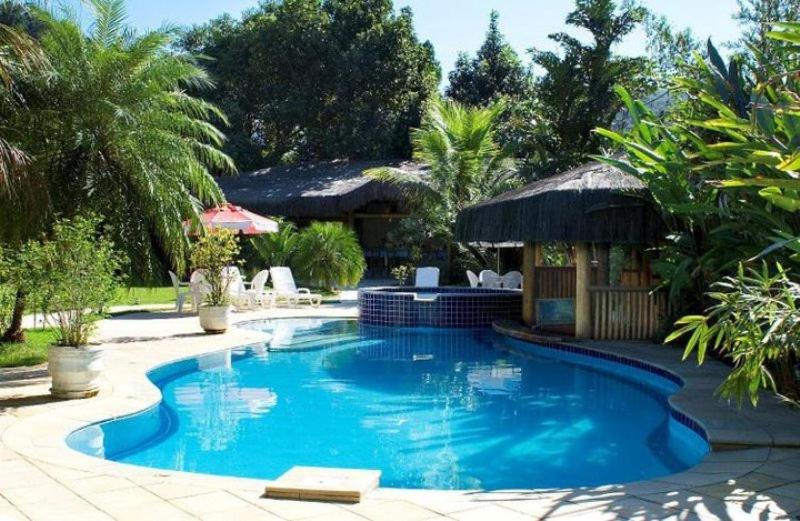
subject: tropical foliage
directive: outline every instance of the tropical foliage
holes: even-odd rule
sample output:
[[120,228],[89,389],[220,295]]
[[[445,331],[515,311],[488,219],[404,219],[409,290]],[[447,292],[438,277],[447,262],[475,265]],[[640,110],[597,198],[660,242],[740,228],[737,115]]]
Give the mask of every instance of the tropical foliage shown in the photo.
[[238,21],[223,17],[189,31],[182,39],[183,49],[214,58],[208,65],[219,87],[204,96],[224,108],[232,119],[231,140],[227,149],[241,168],[254,168],[269,164],[317,159],[379,159],[407,157],[410,152],[408,129],[419,124],[423,103],[437,90],[440,74],[430,43],[419,42],[414,32],[411,11],[405,7],[396,14],[391,0],[288,0],[280,2],[263,2]]
[[[664,119],[658,117],[620,88],[619,93],[634,121],[633,129],[624,136],[606,129],[598,132],[620,144],[627,154],[623,159],[608,157],[603,159],[646,181],[670,231],[655,267],[669,287],[672,300],[694,315],[708,304],[706,291],[710,282],[724,280],[730,291],[752,292],[724,277],[735,276],[738,264],[756,258],[768,258],[789,267],[800,261],[800,184],[798,180],[800,133],[800,80],[795,73],[800,53],[800,23],[781,23],[769,36],[783,43],[778,64],[760,62],[752,69],[736,56],[727,65],[709,41],[707,60],[696,54],[696,73],[675,79],[675,91],[691,100],[685,109]],[[774,358],[767,336],[763,342],[749,346],[765,352],[743,358],[733,355],[736,367],[724,389],[739,395],[743,380],[750,378],[750,393],[768,381],[755,375],[750,363],[767,363]],[[714,347],[730,352],[747,339],[737,339],[725,321],[714,330]],[[704,334],[705,322],[691,316],[682,322],[695,327],[694,346]],[[712,306],[708,319],[712,324],[721,312]],[[720,292],[713,292],[709,298],[720,302]],[[738,280],[740,284],[759,282],[752,278]],[[777,283],[787,276],[781,268]],[[766,313],[769,307],[756,307]]]
[[2,219],[19,223],[17,234],[45,231],[55,215],[68,217],[91,210],[110,223],[113,242],[130,256],[139,277],[160,268],[158,258],[164,254],[173,266],[183,272],[188,246],[182,221],[197,216],[201,205],[221,201],[221,194],[210,173],[234,170],[231,160],[217,149],[225,138],[211,123],[225,119],[214,106],[185,94],[185,88],[207,88],[212,85],[205,73],[189,56],[163,52],[174,35],[160,30],[135,36],[126,26],[124,5],[121,0],[91,0],[96,17],[90,33],[86,35],[75,20],[54,18],[43,13],[45,28],[39,40],[53,72],[19,76],[18,87],[28,101],[27,109],[10,115],[5,131],[31,159],[16,194],[2,204]]
[[708,309],[706,315],[688,315],[675,322],[680,327],[666,339],[670,341],[691,333],[687,343],[684,358],[696,350],[699,363],[703,361],[709,349],[727,354],[734,363],[734,369],[718,390],[723,397],[736,399],[740,406],[745,398],[757,405],[761,388],[781,389],[791,401],[800,402],[800,384],[794,374],[794,362],[800,350],[800,284],[791,280],[787,271],[778,263],[773,273],[765,262],[760,270],[740,268],[736,276],[727,276],[713,285],[709,297],[713,303]]
[[485,40],[474,58],[470,58],[465,52],[460,54],[454,68],[448,75],[449,83],[445,93],[448,98],[464,104],[484,106],[503,98],[514,98],[520,100],[531,95],[531,78],[516,52],[505,40],[499,29],[499,13],[493,10],[490,17],[490,24]]
[[191,254],[191,264],[193,269],[200,272],[207,290],[205,294],[205,304],[212,307],[227,306],[230,301],[229,287],[231,280],[222,270],[233,265],[240,251],[238,240],[236,236],[232,231],[225,229],[213,229],[198,238],[192,247]]
[[50,237],[39,241],[28,241],[16,261],[26,273],[25,281],[29,285],[28,294],[35,295],[43,312],[54,317],[57,343],[64,346],[79,347],[87,344],[103,309],[115,296],[119,281],[118,274],[123,262],[115,251],[112,242],[105,237],[97,235],[99,219],[79,217],[72,220],[60,220],[55,223]]
[[[37,43],[24,33],[4,24],[0,23],[0,105],[5,106],[8,113],[12,113],[24,109],[24,102],[15,91],[15,79],[19,73],[27,73],[44,68],[47,62]],[[6,139],[5,125],[0,119],[0,192],[9,190],[12,179],[21,170],[28,160],[27,154],[15,144]]]
[[251,242],[259,258],[259,266],[289,266],[296,277],[308,284],[331,291],[346,286],[355,286],[361,279],[366,268],[364,255],[355,233],[338,222],[314,222],[299,231],[292,223],[282,222],[277,233],[254,237]]
[[[69,218],[88,213],[96,213],[107,226],[109,239],[129,258],[133,277],[141,280],[163,272],[164,263],[184,272],[189,245],[184,230],[184,219],[197,219],[202,206],[219,202],[223,197],[211,174],[234,171],[233,162],[219,150],[225,138],[213,124],[226,121],[218,108],[187,93],[187,89],[200,90],[213,86],[206,73],[189,55],[167,51],[175,31],[161,30],[137,34],[127,27],[123,0],[90,0],[95,17],[87,34],[76,20],[38,11],[41,29],[37,42],[20,37],[4,45],[5,69],[11,72],[14,103],[0,103],[0,131],[3,139],[24,161],[2,161],[8,173],[0,197],[0,242],[17,246],[50,230],[56,217]],[[34,56],[38,47],[46,67],[21,67],[22,56]],[[25,296],[19,292],[14,316],[21,317]],[[19,320],[14,320],[5,338],[19,336]],[[0,93],[8,97],[7,86]],[[27,47],[13,44],[22,41]]]
[[250,241],[260,260],[267,266],[292,266],[295,254],[297,253],[299,236],[296,225],[288,221],[280,221],[278,232],[274,233],[264,234],[253,237]]
[[412,130],[413,158],[430,167],[425,173],[411,173],[391,168],[369,169],[366,174],[383,181],[394,183],[417,190],[420,200],[412,222],[406,225],[407,230],[417,230],[407,237],[409,247],[430,244],[444,246],[452,256],[459,253],[460,246],[453,241],[456,215],[466,206],[494,196],[519,184],[515,166],[510,150],[499,145],[495,140],[498,124],[506,105],[502,100],[487,107],[469,107],[450,100],[435,100],[430,103],[421,128]]
[[614,0],[576,0],[574,10],[567,15],[566,23],[576,29],[588,31],[591,36],[590,42],[585,44],[582,38],[562,32],[549,35],[550,39],[561,47],[561,53],[533,49],[532,53],[533,63],[544,71],[534,82],[534,125],[529,125],[528,134],[522,146],[537,176],[546,175],[561,171],[584,162],[587,154],[599,152],[601,141],[593,132],[594,127],[610,127],[622,105],[612,89],[620,84],[637,96],[649,93],[654,86],[647,59],[640,57],[622,57],[614,53],[614,47],[645,19],[646,10],[628,2],[618,9]]
[[313,222],[298,234],[297,249],[293,262],[301,279],[331,291],[346,286],[355,286],[361,279],[366,268],[363,252],[356,235],[352,230],[337,222]]

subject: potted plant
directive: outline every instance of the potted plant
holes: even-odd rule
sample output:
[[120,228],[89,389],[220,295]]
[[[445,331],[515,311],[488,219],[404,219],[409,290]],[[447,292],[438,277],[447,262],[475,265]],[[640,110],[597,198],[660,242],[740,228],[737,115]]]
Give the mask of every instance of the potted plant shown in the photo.
[[398,265],[391,270],[391,275],[397,282],[399,286],[405,286],[407,282],[410,278],[412,274],[413,267],[409,265]]
[[49,239],[29,242],[23,249],[21,260],[27,271],[27,283],[42,309],[55,322],[56,342],[48,348],[48,369],[52,378],[51,394],[58,398],[70,399],[92,397],[100,390],[98,382],[102,369],[101,349],[89,346],[90,337],[102,315],[102,311],[114,297],[118,284],[118,275],[121,262],[110,241],[97,234],[99,221],[92,217],[80,217],[73,220],[62,220],[57,222]]
[[199,271],[202,276],[203,294],[203,301],[199,308],[199,319],[201,327],[208,333],[223,333],[229,328],[230,299],[229,286],[231,278],[223,275],[223,269],[232,264],[239,253],[239,247],[237,239],[232,231],[224,229],[214,229],[200,237],[193,247],[191,254],[191,263],[194,269]]

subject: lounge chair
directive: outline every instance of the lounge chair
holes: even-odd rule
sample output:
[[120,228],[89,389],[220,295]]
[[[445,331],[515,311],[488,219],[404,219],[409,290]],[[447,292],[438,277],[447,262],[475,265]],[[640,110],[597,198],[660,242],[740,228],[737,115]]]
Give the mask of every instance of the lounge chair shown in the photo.
[[289,305],[295,305],[302,301],[306,301],[314,307],[320,306],[322,299],[322,295],[311,293],[309,289],[305,288],[297,288],[290,268],[286,267],[272,267],[270,270],[271,275],[275,301],[282,299],[286,301]]
[[227,281],[227,289],[231,304],[238,310],[247,309],[253,309],[257,306],[255,296],[248,291],[241,276],[236,268],[235,272],[231,271],[225,272],[223,276],[227,275],[229,277]]
[[439,287],[439,276],[440,270],[436,267],[421,267],[416,269],[415,283],[415,287]]
[[188,287],[182,285],[177,275],[173,271],[168,271],[175,292],[176,304],[176,312],[181,313],[186,300],[186,298],[191,297],[190,291]]
[[466,273],[468,281],[469,281],[470,287],[474,288],[478,287],[480,282],[478,277],[475,273],[470,270],[467,270]]
[[273,307],[275,302],[275,292],[266,290],[265,286],[270,274],[270,270],[262,270],[256,274],[250,283],[250,288],[248,292],[254,300],[256,306],[263,307]]
[[508,289],[520,289],[522,285],[523,277],[521,272],[517,271],[511,271],[501,276],[502,287]]

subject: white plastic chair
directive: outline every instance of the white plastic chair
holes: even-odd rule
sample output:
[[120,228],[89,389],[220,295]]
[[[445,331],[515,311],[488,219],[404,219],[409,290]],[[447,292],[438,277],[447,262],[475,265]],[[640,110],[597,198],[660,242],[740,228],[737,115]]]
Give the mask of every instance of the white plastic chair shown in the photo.
[[275,296],[274,292],[265,290],[265,286],[268,280],[270,274],[270,270],[263,270],[258,272],[252,280],[248,292],[252,297],[256,306],[264,307],[268,304],[270,308],[274,306]]
[[270,270],[275,300],[283,299],[290,305],[295,305],[301,301],[306,301],[314,307],[320,306],[322,299],[322,295],[311,293],[309,289],[305,288],[297,288],[290,268],[286,267],[272,267]]
[[231,304],[238,310],[245,309],[251,309],[256,307],[256,301],[254,296],[246,288],[237,268],[226,272],[227,268],[223,270],[223,278],[227,276],[227,289]]
[[479,286],[480,282],[478,276],[472,271],[467,269],[466,273],[468,281],[469,281],[470,287],[475,288]]
[[182,287],[179,278],[173,271],[168,271],[175,292],[176,298],[176,312],[181,313],[186,300],[186,298],[190,296],[190,292],[188,288]]
[[502,287],[508,289],[519,289],[522,287],[522,283],[523,277],[521,272],[517,271],[510,271],[502,276]]
[[205,297],[208,293],[209,289],[201,270],[195,270],[190,277],[190,291],[194,312],[198,312],[201,305]]
[[416,269],[415,282],[415,287],[439,287],[439,276],[440,270],[436,267],[421,267]]
[[502,284],[502,280],[499,274],[491,270],[482,270],[479,275],[479,279],[482,287],[489,288],[501,288]]

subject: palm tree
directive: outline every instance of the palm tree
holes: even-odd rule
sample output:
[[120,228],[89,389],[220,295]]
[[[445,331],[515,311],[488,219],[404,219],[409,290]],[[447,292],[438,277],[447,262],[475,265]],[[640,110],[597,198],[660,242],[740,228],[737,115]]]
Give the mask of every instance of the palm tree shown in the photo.
[[294,256],[294,262],[302,278],[314,284],[329,290],[344,286],[353,286],[360,281],[366,268],[364,255],[355,232],[338,222],[313,222],[299,233],[297,241],[297,250]]
[[232,160],[219,150],[225,138],[213,123],[228,123],[218,108],[188,93],[212,87],[212,82],[193,57],[167,50],[176,32],[170,28],[137,34],[127,27],[124,0],[86,0],[96,15],[88,33],[74,20],[40,12],[45,27],[39,42],[52,71],[20,75],[17,86],[26,96],[27,108],[13,113],[4,130],[29,158],[24,186],[0,202],[0,222],[15,223],[0,230],[0,241],[4,234],[16,232],[22,239],[47,231],[56,216],[67,218],[90,211],[101,216],[116,247],[129,257],[131,275],[145,279],[163,270],[163,263],[184,271],[189,247],[182,223],[187,219],[198,220],[202,207],[221,202],[224,197],[211,174],[235,171]]
[[[36,42],[24,34],[6,25],[0,24],[0,104],[4,105],[7,111],[18,110],[22,108],[21,100],[13,93],[15,75],[21,72],[29,72],[42,67],[46,64],[44,56]],[[0,123],[0,190],[8,190],[11,176],[19,171],[26,162],[27,157],[23,151],[3,137],[3,127]]]
[[[470,107],[451,100],[433,100],[427,109],[421,128],[412,130],[413,158],[429,167],[424,173],[410,173],[399,169],[384,167],[367,170],[366,174],[376,179],[414,188],[420,199],[417,212],[431,236],[439,237],[450,253],[453,247],[454,226],[457,214],[468,205],[477,203],[519,185],[520,181],[510,149],[500,146],[494,139],[506,104],[501,100],[487,107]],[[476,249],[469,249],[482,264],[484,259]]]

